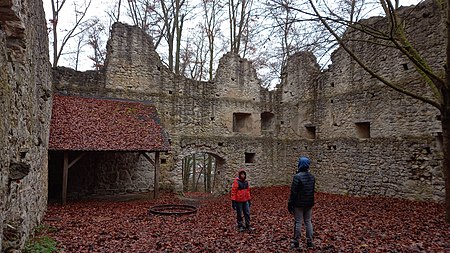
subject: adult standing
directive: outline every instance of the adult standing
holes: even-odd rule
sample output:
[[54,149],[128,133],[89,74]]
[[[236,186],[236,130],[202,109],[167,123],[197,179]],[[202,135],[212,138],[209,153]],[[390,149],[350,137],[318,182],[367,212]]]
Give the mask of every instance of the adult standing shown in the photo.
[[315,177],[309,172],[310,162],[309,158],[301,156],[298,161],[297,171],[292,180],[290,195],[288,203],[288,211],[293,214],[295,219],[294,226],[294,236],[290,247],[296,248],[300,248],[300,242],[302,222],[303,220],[304,222],[306,230],[307,247],[313,247],[313,237],[312,214],[312,210],[314,205]]

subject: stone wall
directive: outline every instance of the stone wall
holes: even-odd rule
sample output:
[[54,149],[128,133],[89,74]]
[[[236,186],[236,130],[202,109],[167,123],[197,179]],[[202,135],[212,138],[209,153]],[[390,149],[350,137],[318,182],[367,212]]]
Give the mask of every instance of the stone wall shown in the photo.
[[[153,189],[154,181],[154,168],[145,157],[137,153],[105,152],[71,152],[69,157],[70,161],[76,159],[80,154],[84,156],[74,166],[69,169],[68,193],[68,197],[72,199],[77,199],[89,195],[111,195],[120,193],[141,192],[147,192]],[[62,176],[63,152],[49,151],[49,197],[52,201],[61,199],[61,191],[62,187],[61,180]]]
[[[321,74],[316,83],[310,83],[315,89],[308,86],[300,87],[300,91],[310,93],[311,97],[316,96],[315,103],[316,144],[318,145],[317,170],[319,186],[322,191],[366,195],[373,195],[377,194],[414,199],[443,201],[444,197],[444,180],[442,168],[442,154],[438,138],[441,128],[437,109],[429,105],[396,92],[368,74],[340,48],[332,54],[332,64],[327,72]],[[410,8],[403,8],[403,13],[409,14],[405,26],[416,48],[437,72],[443,72],[443,62],[445,58],[444,37],[439,25],[442,20],[436,7],[430,1],[419,5],[412,13]],[[418,94],[431,96],[430,89],[425,86],[410,62],[392,49],[371,44],[350,44],[360,58],[378,74],[396,83],[409,88],[413,87]],[[368,25],[381,27],[385,24],[382,18],[372,18],[363,22]],[[347,31],[347,36],[365,41],[369,38],[355,31]],[[431,23],[435,26],[422,26]]]
[[22,1],[2,0],[0,4],[0,116],[0,179],[0,252],[11,252],[23,246],[33,227],[41,221],[47,204],[47,153],[48,137],[51,103],[51,93],[50,69],[48,55],[48,42],[44,13],[41,0],[26,0]]
[[[211,82],[198,82],[173,74],[163,65],[154,49],[150,37],[138,28],[118,23],[113,26],[112,35],[109,41],[105,69],[99,72],[84,73],[58,69],[54,71],[54,87],[57,92],[95,96],[113,97],[154,101],[162,122],[170,135],[171,151],[162,154],[161,187],[177,191],[183,190],[181,169],[183,158],[194,153],[205,152],[217,158],[220,183],[214,191],[223,192],[228,190],[232,179],[239,168],[246,167],[252,186],[284,185],[290,183],[299,155],[309,155],[312,159],[312,170],[317,176],[317,186],[319,191],[360,195],[381,195],[426,200],[443,201],[444,187],[438,136],[440,129],[437,110],[428,105],[400,94],[385,86],[367,74],[340,49],[332,54],[333,63],[327,71],[321,72],[315,58],[311,53],[301,52],[292,56],[282,74],[282,83],[273,91],[262,89],[251,62],[230,53],[224,55],[220,61],[216,76]],[[414,41],[433,67],[442,68],[444,51],[440,26],[424,27],[421,22],[428,24],[439,24],[440,14],[430,1],[417,7],[406,23]],[[352,45],[361,57],[379,72],[395,81],[421,89],[422,84],[411,64],[394,51],[366,46]],[[135,154],[121,154],[120,156],[106,155],[101,159],[107,166],[88,161],[79,164],[87,170],[112,171],[112,178],[105,177],[95,187],[100,191],[110,180],[109,185],[117,181],[124,166],[118,159],[130,161],[128,175],[132,176],[151,177],[152,169],[146,170],[143,162],[136,165]],[[382,26],[384,22],[380,17],[363,21]],[[252,153],[256,156],[253,162],[245,163],[245,153]],[[126,191],[129,181],[113,188],[117,191]],[[346,36],[361,36],[352,30]],[[410,8],[405,8],[403,13],[409,13]]]

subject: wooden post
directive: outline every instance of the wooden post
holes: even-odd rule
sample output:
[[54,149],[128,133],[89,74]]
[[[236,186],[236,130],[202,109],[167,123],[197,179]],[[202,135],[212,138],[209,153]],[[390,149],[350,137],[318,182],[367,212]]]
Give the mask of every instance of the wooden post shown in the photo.
[[64,154],[63,172],[62,191],[62,204],[64,205],[66,204],[67,194],[68,173],[69,163],[69,155],[68,151],[65,151]]
[[160,154],[157,150],[155,153],[155,161],[153,161],[151,157],[147,154],[145,152],[141,152],[142,155],[155,167],[154,176],[154,197],[155,199],[158,198],[159,194],[159,186],[160,168]]
[[155,154],[155,166],[154,183],[154,197],[155,199],[158,198],[159,194],[159,187],[160,169],[160,155],[159,151],[156,151]]
[[62,191],[62,204],[64,205],[66,204],[67,196],[68,175],[68,170],[82,158],[86,153],[82,153],[69,164],[69,151],[65,151],[64,154],[63,174]]

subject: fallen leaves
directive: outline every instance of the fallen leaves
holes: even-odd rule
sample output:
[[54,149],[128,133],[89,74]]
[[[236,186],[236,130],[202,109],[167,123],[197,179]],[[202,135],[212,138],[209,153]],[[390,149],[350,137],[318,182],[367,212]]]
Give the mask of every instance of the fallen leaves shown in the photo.
[[164,135],[163,130],[154,105],[148,103],[133,101],[81,97],[77,96],[72,96],[54,95],[50,130],[49,147],[50,150],[92,150],[141,151],[166,150],[170,147]]
[[[56,229],[48,235],[56,239],[64,252],[289,252],[289,245],[293,229],[293,218],[287,211],[287,202],[289,187],[271,187],[267,188],[254,188],[251,212],[252,225],[257,229],[251,233],[239,233],[235,227],[235,213],[231,208],[229,196],[213,198],[199,197],[197,214],[180,216],[148,215],[147,210],[155,204],[182,204],[183,200],[172,194],[167,194],[156,200],[143,200],[130,202],[90,201],[71,203],[65,206],[49,205],[45,223]],[[311,252],[450,252],[450,226],[444,222],[444,205],[426,202],[417,202],[377,197],[353,197],[316,193],[316,205],[313,210],[314,239],[315,247]]]

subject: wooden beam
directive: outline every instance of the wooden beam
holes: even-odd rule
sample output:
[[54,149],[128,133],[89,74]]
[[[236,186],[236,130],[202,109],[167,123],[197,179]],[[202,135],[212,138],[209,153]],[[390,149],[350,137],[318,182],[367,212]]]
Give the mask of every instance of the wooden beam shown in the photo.
[[83,157],[86,153],[81,153],[80,155],[71,162],[70,163],[69,165],[68,163],[68,169],[70,168]]
[[158,198],[159,194],[159,187],[160,169],[160,154],[157,150],[155,153],[155,160],[152,159],[147,153],[143,152],[140,153],[153,165],[155,169],[154,174],[154,197],[155,199]]
[[82,153],[76,158],[71,162],[69,164],[69,151],[64,151],[63,173],[62,192],[62,204],[65,205],[67,201],[67,196],[68,176],[68,172],[69,168],[70,168],[83,157],[86,153]]
[[68,177],[69,159],[69,155],[68,151],[65,151],[64,154],[63,170],[62,187],[62,204],[64,205],[66,204],[67,196],[67,189]]
[[160,152],[156,151],[155,156],[155,167],[154,184],[154,197],[155,199],[159,197],[159,189],[160,171]]
[[156,167],[155,163],[151,157],[146,153],[145,152],[141,152],[142,155],[155,167]]

